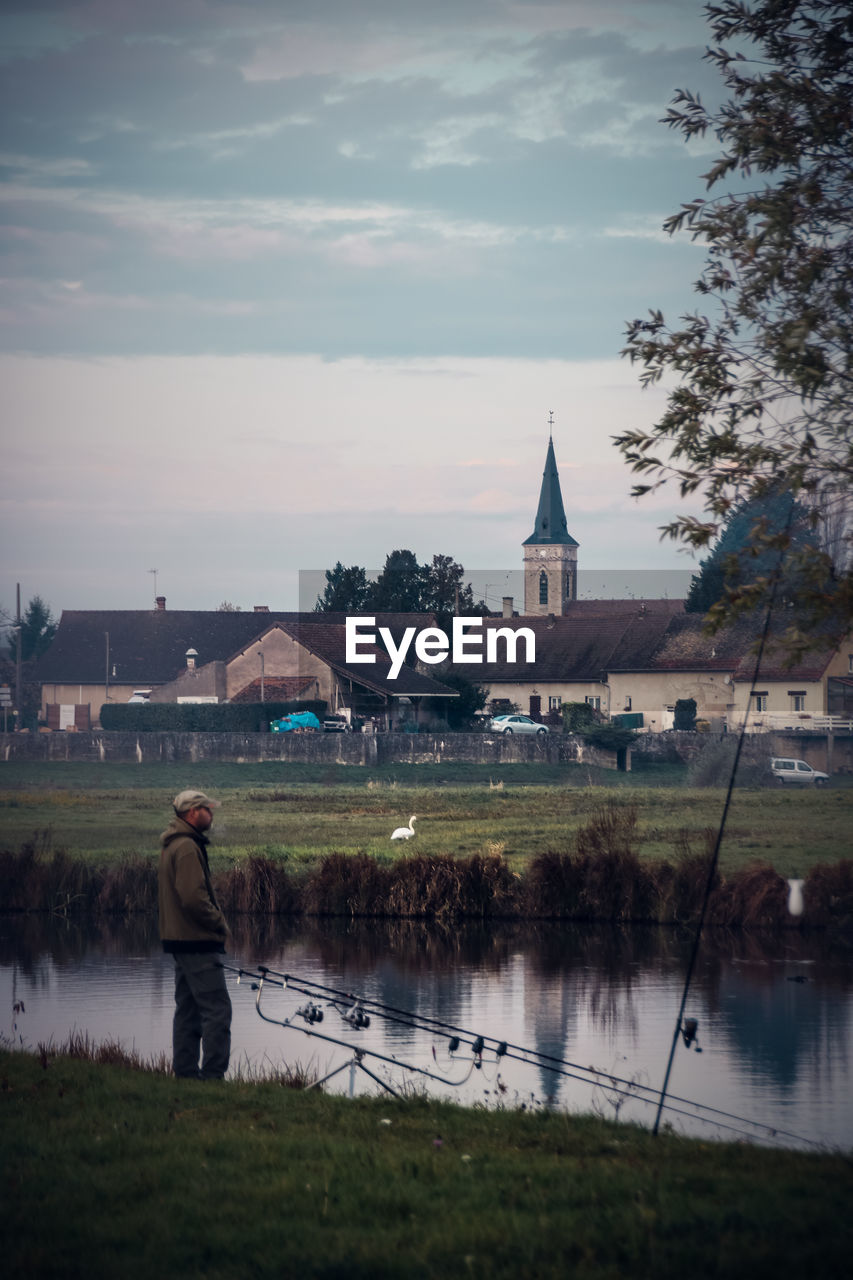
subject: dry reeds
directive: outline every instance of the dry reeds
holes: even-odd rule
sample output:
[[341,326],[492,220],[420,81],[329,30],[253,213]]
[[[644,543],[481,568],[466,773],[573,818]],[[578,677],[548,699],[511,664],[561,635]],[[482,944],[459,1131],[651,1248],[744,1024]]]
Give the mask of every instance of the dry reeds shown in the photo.
[[[532,858],[523,877],[511,871],[498,842],[487,846],[487,852],[463,859],[444,854],[405,856],[389,866],[364,853],[328,855],[297,879],[283,863],[255,854],[213,877],[217,894],[227,915],[260,921],[288,915],[448,920],[548,919],[695,924],[699,919],[707,888],[715,832],[705,832],[703,849],[697,852],[683,832],[673,862],[641,860],[635,849],[637,815],[634,807],[611,804],[599,808],[579,831],[574,852],[550,851]],[[155,859],[130,858],[103,871],[52,848],[48,832],[25,843],[18,852],[0,851],[0,910],[103,915],[155,914],[157,902],[157,880]],[[805,914],[794,919],[787,911],[787,881],[768,864],[755,864],[724,877],[715,872],[706,913],[707,924],[751,928],[807,925],[843,931],[853,926],[853,861],[814,866],[804,882]]]
[[103,912],[130,914],[137,912],[151,913],[157,909],[157,885],[156,868],[152,861],[141,858],[129,858],[106,870],[97,898],[97,905]]
[[244,863],[240,863],[215,877],[214,885],[217,896],[226,914],[248,914],[267,915],[290,914],[299,909],[299,892],[284,866],[267,858],[253,854]]
[[387,914],[385,905],[389,884],[389,870],[365,854],[349,855],[334,853],[324,857],[315,873],[308,878],[303,890],[303,910],[309,914],[346,916]]
[[388,897],[388,914],[397,916],[441,918],[448,916],[461,916],[481,919],[496,916],[515,914],[518,909],[516,882],[501,857],[476,855],[469,859],[454,859],[444,855],[420,856],[401,861],[394,867]]
[[53,849],[51,831],[37,832],[16,851],[0,850],[0,910],[35,910],[63,914],[80,907],[89,907],[97,897],[102,881],[100,873],[93,872],[85,863],[71,858],[63,849]]
[[638,814],[635,807],[610,803],[596,808],[589,822],[577,832],[575,855],[549,853],[532,860],[527,882],[529,908],[533,914],[579,919],[620,921],[657,919],[654,867],[641,861],[633,848]]
[[831,926],[848,939],[853,935],[853,859],[833,864],[817,864],[806,877],[803,888],[804,906],[804,918],[819,926]]

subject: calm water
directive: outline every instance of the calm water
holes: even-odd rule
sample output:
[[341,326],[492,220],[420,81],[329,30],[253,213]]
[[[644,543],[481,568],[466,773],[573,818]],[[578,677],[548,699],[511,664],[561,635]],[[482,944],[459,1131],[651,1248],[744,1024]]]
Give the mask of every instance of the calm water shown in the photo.
[[[414,923],[262,922],[254,929],[243,923],[228,963],[253,969],[258,965],[457,1028],[490,1041],[478,1068],[468,1043],[451,1055],[445,1035],[371,1013],[371,1026],[354,1032],[321,990],[315,998],[325,1017],[313,1029],[395,1061],[364,1055],[362,1063],[395,1088],[417,1087],[470,1104],[548,1105],[653,1123],[656,1108],[637,1094],[639,1087],[661,1088],[680,1000],[690,941],[669,930],[589,928],[562,925],[437,928]],[[853,1151],[853,956],[836,941],[791,931],[770,939],[708,933],[685,1012],[698,1020],[699,1053],[679,1045],[669,1088],[679,1110],[663,1113],[675,1129],[710,1137],[745,1136],[797,1146],[797,1136]],[[160,953],[152,921],[109,922],[93,930],[71,921],[0,917],[0,1035],[31,1047],[83,1031],[96,1041],[115,1039],[146,1056],[169,1050],[173,999],[172,962]],[[232,1068],[264,1069],[286,1063],[312,1067],[320,1076],[352,1061],[352,1050],[306,1036],[296,1010],[306,1004],[306,995],[268,985],[260,1005],[266,1016],[295,1024],[285,1028],[259,1018],[250,981],[229,977],[234,1008]],[[346,1066],[328,1085],[340,1091],[383,1092],[366,1072]],[[690,1103],[732,1114],[709,1125]],[[446,1085],[409,1072],[414,1065],[454,1082]],[[510,1053],[498,1059],[492,1050],[500,1039],[510,1044]],[[787,1131],[773,1137],[751,1121]],[[589,1068],[620,1078],[615,1087]]]

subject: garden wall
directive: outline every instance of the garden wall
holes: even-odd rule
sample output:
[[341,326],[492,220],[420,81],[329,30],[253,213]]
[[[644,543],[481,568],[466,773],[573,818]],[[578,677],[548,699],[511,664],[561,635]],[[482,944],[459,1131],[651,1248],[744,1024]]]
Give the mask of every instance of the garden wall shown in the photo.
[[477,733],[418,734],[396,733],[363,734],[178,733],[97,731],[0,735],[0,763],[5,760],[118,762],[199,761],[292,761],[373,766],[388,763],[440,763],[444,761],[496,764],[537,761],[552,763],[568,760],[616,768],[616,753],[593,748],[571,735],[556,734],[545,737],[502,736]]
[[[557,733],[542,737],[503,736],[481,733],[411,734],[404,733],[346,734],[195,733],[94,731],[27,734],[0,734],[0,760],[121,762],[270,761],[293,761],[374,766],[389,763],[467,762],[499,765],[540,760],[547,763],[576,762],[616,769],[616,752],[595,749],[573,735]],[[803,758],[816,768],[831,773],[853,773],[853,735],[795,732],[749,735],[744,745],[745,759],[767,759],[775,755]],[[635,760],[689,762],[717,736],[689,731],[639,735],[630,754]]]

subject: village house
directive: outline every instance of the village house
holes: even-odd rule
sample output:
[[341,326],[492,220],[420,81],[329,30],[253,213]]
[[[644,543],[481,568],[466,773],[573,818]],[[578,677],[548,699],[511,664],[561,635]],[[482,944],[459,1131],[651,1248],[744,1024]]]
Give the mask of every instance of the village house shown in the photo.
[[[387,653],[375,648],[375,662],[369,666],[346,663],[344,615],[276,613],[262,606],[249,613],[218,611],[167,611],[165,598],[159,597],[154,611],[64,611],[54,641],[37,666],[42,689],[42,718],[49,728],[95,727],[104,703],[125,703],[141,690],[154,702],[199,702],[324,700],[332,713],[376,719],[382,727],[444,719],[447,700],[459,695],[430,675],[406,667],[392,681]],[[398,637],[414,621],[425,627],[434,622],[433,616],[381,614],[376,619]]]
[[[754,648],[757,628],[744,621],[710,637],[700,615],[685,613],[683,601],[670,599],[578,600],[578,541],[569,533],[553,442],[549,439],[533,531],[523,544],[524,599],[521,611],[506,597],[501,615],[482,619],[483,633],[494,632],[494,646],[483,643],[481,662],[416,662],[413,645],[395,665],[386,647],[359,643],[360,662],[348,655],[345,614],[274,612],[259,605],[251,612],[167,610],[162,596],[149,611],[64,611],[53,643],[38,665],[44,723],[53,728],[95,726],[103,703],[126,702],[140,689],[153,701],[219,701],[324,700],[332,712],[375,718],[382,728],[415,722],[424,727],[445,722],[447,700],[457,694],[442,682],[442,674],[459,674],[484,689],[490,710],[513,707],[556,726],[566,702],[586,702],[605,718],[630,717],[629,724],[655,733],[672,728],[676,703],[693,698],[697,717],[715,731],[741,726],[748,709],[750,729],[826,727],[826,715],[853,715],[853,645],[815,650],[787,667],[777,647],[768,649],[756,679]],[[435,628],[433,615],[376,614],[372,633],[386,627],[396,646],[407,629]],[[507,640],[509,632],[523,629],[535,639],[534,652]]]

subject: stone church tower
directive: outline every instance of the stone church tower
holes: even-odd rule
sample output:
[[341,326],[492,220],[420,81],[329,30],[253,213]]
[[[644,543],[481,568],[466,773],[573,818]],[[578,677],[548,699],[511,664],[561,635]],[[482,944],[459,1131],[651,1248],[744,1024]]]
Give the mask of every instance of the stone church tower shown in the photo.
[[577,542],[568,532],[552,438],[550,437],[534,530],[523,544],[524,586],[524,615],[566,614],[569,603],[577,599]]

